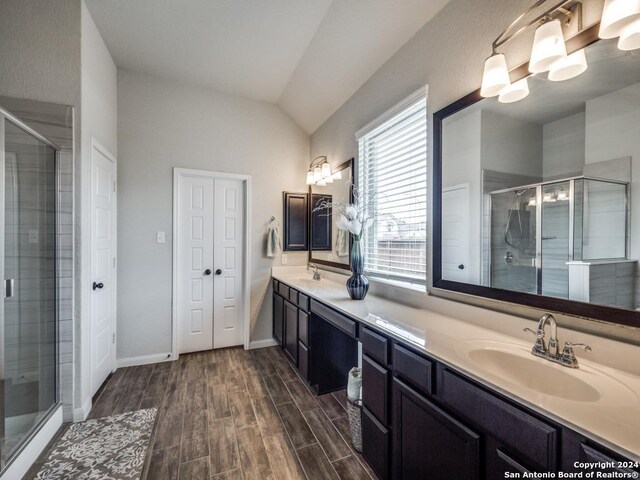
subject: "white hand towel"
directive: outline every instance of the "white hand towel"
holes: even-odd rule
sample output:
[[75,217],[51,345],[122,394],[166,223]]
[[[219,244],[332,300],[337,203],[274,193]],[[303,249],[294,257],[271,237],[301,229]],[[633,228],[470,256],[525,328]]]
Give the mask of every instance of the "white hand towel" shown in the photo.
[[280,236],[278,227],[274,224],[270,224],[268,229],[267,236],[267,257],[272,258],[276,256],[281,250]]
[[337,256],[345,256],[349,255],[349,233],[347,230],[339,228],[337,233],[336,244]]
[[362,373],[360,368],[354,366],[349,372],[348,378],[347,393],[347,397],[349,401],[354,402],[360,399],[361,395],[362,379]]

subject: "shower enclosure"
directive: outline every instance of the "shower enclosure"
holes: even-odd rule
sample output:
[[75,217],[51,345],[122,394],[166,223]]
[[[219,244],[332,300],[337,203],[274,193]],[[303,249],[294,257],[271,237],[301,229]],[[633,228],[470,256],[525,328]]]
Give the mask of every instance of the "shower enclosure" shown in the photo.
[[490,192],[490,286],[504,289],[569,299],[569,262],[622,259],[626,259],[628,254],[628,183],[581,176],[567,179],[546,182]]
[[29,440],[58,402],[57,377],[58,356],[57,347],[57,253],[56,238],[57,212],[56,205],[57,183],[56,167],[57,147],[7,112],[0,108],[0,184],[2,188],[0,218],[3,229],[0,239],[0,270],[3,275],[3,304],[0,310],[0,468],[4,468]]

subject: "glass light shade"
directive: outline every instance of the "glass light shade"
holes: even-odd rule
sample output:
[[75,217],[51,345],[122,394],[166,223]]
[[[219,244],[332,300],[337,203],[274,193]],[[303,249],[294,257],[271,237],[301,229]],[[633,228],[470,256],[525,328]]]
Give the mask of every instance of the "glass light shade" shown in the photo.
[[316,182],[316,183],[322,179],[322,175],[321,168],[318,166],[314,168],[313,171],[314,182]]
[[640,18],[640,0],[605,0],[605,4],[600,24],[599,37],[605,39],[621,36],[624,28]]
[[640,19],[633,22],[624,28],[620,36],[618,44],[619,49],[627,51],[630,50],[634,50],[640,48]]
[[557,200],[560,201],[567,201],[569,198],[567,192],[563,190],[562,190],[558,193],[557,198]]
[[525,78],[507,86],[500,92],[498,100],[502,103],[511,103],[516,102],[523,99],[529,95],[529,88],[527,78]]
[[587,70],[587,62],[584,50],[583,48],[557,61],[551,68],[548,79],[552,81],[564,81],[578,76]]
[[509,74],[506,62],[506,57],[502,54],[494,54],[488,58],[485,62],[482,83],[480,94],[484,97],[492,97],[498,95],[501,91],[504,88],[510,84]]
[[320,187],[326,186],[327,183],[326,183],[325,179],[321,179],[316,182],[317,187],[318,186],[322,186]]
[[536,198],[534,197],[533,197],[529,200],[528,205],[529,207],[533,207],[537,206]]
[[314,178],[314,174],[312,171],[308,171],[307,173],[306,180],[306,184],[309,185],[313,185],[315,182]]
[[322,175],[322,177],[326,179],[326,178],[331,176],[331,168],[329,163],[323,163],[321,167]]
[[558,19],[545,23],[538,27],[535,33],[529,65],[529,71],[532,73],[540,73],[548,71],[553,65],[557,61],[567,56],[566,47],[560,21]]
[[550,193],[545,193],[543,196],[543,202],[548,203],[554,203],[556,202],[556,198]]

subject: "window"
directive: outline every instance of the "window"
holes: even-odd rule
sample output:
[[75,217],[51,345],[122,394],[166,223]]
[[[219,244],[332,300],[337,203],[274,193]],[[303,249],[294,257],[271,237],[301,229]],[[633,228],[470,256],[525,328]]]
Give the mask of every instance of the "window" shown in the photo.
[[359,149],[358,181],[359,193],[371,201],[375,217],[373,223],[363,234],[363,250],[366,274],[373,276],[426,285],[427,229],[427,161],[426,154],[427,142],[426,95],[425,88],[421,90],[357,133]]

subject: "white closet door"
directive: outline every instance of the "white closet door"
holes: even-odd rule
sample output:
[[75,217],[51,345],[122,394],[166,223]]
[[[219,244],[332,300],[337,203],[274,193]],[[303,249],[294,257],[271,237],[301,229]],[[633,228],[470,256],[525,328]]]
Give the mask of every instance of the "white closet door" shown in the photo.
[[243,303],[242,293],[244,262],[244,182],[239,180],[215,179],[215,209],[214,254],[215,275],[214,286],[214,329],[213,340],[214,348],[228,347],[243,344]]
[[178,352],[183,353],[213,349],[213,253],[214,179],[210,177],[181,176],[178,188],[179,201],[178,250],[178,304],[177,308],[178,318]]

